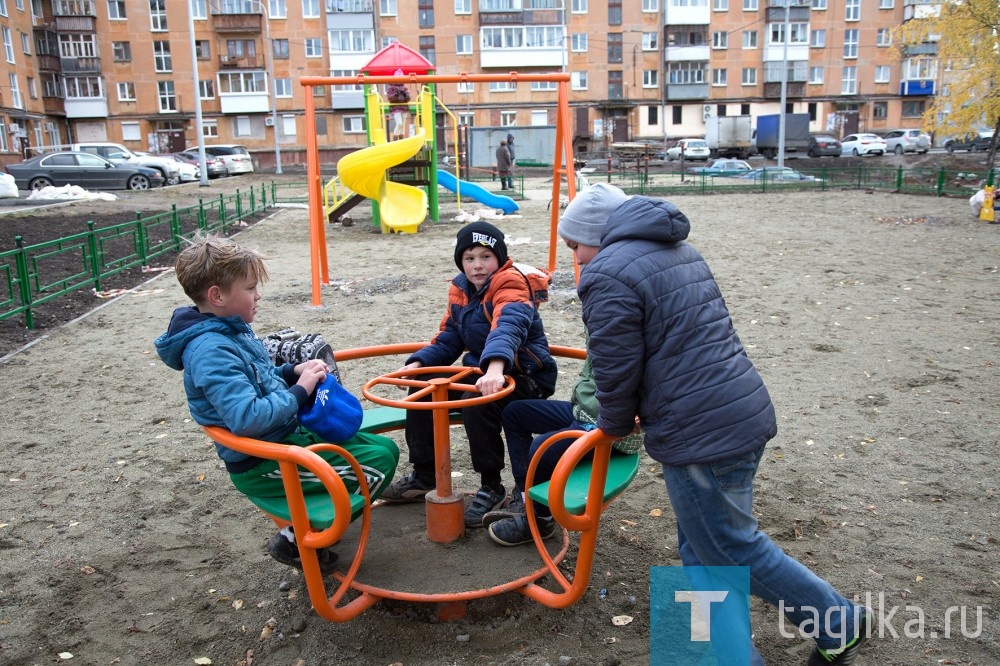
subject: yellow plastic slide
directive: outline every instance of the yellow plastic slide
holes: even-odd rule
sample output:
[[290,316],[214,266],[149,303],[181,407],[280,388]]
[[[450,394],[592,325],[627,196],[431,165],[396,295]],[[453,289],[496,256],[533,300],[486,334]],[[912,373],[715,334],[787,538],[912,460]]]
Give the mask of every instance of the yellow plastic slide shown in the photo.
[[417,154],[424,144],[424,133],[422,129],[415,136],[386,143],[380,143],[348,154],[338,161],[337,169],[339,178],[348,188],[365,197],[378,202],[383,231],[415,233],[427,215],[427,196],[423,189],[388,180],[386,171],[390,168],[404,162]]

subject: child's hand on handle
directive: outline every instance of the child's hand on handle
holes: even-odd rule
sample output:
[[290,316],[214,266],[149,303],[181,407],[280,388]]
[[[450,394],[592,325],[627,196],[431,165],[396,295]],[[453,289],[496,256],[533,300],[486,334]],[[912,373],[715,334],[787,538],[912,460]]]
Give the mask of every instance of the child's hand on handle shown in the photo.
[[317,385],[325,379],[326,375],[326,366],[322,361],[316,360],[311,360],[298,365],[294,369],[295,373],[299,375],[299,380],[295,383],[305,389],[308,395],[312,395]]
[[[399,371],[406,371],[422,367],[422,362],[418,361],[414,361],[404,366]],[[402,377],[407,379],[412,378],[412,375],[403,375]],[[397,386],[401,390],[407,390],[407,387],[403,386]]]
[[504,368],[504,362],[499,359],[494,359],[490,363],[486,372],[483,376],[478,379],[476,386],[482,395],[487,396],[498,392],[504,387],[505,379],[503,372]]

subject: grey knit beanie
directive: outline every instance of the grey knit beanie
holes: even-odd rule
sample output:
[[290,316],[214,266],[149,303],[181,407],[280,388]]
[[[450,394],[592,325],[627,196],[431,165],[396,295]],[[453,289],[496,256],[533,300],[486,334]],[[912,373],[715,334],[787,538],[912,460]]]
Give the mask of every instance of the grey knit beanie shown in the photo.
[[600,247],[603,233],[609,217],[628,197],[622,190],[612,185],[599,182],[579,192],[566,208],[558,225],[558,234],[565,239],[583,245],[594,247]]

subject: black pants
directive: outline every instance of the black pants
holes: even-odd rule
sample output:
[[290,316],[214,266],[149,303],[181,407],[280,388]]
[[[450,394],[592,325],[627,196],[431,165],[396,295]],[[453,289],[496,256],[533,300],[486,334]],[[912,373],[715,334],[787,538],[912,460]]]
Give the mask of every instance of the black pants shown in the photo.
[[[504,407],[514,400],[540,398],[545,398],[532,378],[522,375],[511,375],[516,383],[515,391],[502,399],[462,409],[463,421],[469,443],[473,468],[481,477],[481,484],[499,490],[505,458],[505,445],[501,434],[502,426],[501,415]],[[407,410],[405,436],[409,452],[409,459],[419,480],[430,484],[435,484],[435,471],[432,410]],[[478,393],[453,391],[449,393],[449,400],[477,397]],[[436,375],[422,375],[420,379],[429,379]]]

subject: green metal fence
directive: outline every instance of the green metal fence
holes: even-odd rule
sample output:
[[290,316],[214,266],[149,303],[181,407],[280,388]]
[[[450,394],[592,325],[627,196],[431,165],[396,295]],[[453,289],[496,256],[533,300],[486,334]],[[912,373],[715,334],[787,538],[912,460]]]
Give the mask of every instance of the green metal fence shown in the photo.
[[299,202],[305,199],[306,183],[277,184],[273,182],[209,200],[200,199],[197,205],[180,208],[175,205],[169,211],[146,217],[138,213],[134,221],[98,228],[91,222],[87,222],[87,230],[71,236],[25,246],[20,235],[14,239],[14,249],[0,252],[0,320],[23,315],[27,328],[34,328],[33,308],[82,289],[102,290],[102,281],[127,270],[149,266],[158,256],[179,251],[184,241],[200,231],[224,234],[234,225],[279,203]]

